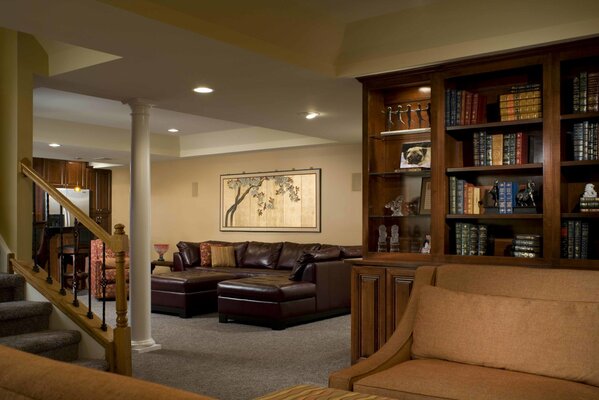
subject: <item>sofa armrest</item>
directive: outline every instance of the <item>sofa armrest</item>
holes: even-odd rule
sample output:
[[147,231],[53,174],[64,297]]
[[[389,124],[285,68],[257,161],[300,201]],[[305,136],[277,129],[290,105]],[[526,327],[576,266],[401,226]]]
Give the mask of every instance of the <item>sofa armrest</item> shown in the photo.
[[182,257],[180,252],[174,252],[173,255],[173,264],[172,271],[184,271],[185,269]]
[[359,362],[352,366],[330,374],[329,379],[329,387],[352,391],[354,382],[367,376],[381,371],[403,362],[410,360],[411,356],[412,334],[417,307],[418,294],[422,286],[432,284],[434,281],[435,267],[420,267],[416,272],[413,288],[407,308],[392,336],[380,349],[368,358]]
[[335,309],[350,308],[351,288],[351,265],[341,260],[334,261],[325,261],[310,263],[306,266],[302,275],[302,281],[312,282],[316,284],[316,302],[317,312]]

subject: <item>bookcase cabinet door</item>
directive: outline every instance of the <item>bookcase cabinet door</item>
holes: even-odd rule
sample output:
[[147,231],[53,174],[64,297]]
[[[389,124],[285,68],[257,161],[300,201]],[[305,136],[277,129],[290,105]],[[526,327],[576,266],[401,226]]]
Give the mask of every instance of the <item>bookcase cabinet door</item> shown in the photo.
[[392,268],[388,268],[386,272],[386,341],[391,337],[406,310],[411,292],[414,279],[414,271]]
[[352,352],[351,356],[352,364],[373,354],[383,345],[386,339],[385,322],[385,286],[386,272],[385,268],[369,267],[353,267],[352,272],[352,296],[351,300],[352,318]]

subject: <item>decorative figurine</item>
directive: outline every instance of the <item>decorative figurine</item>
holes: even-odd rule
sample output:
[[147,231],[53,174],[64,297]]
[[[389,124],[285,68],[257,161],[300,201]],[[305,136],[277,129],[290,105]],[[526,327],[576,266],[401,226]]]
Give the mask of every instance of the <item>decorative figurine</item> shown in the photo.
[[393,128],[394,123],[393,120],[393,114],[394,114],[398,113],[393,111],[391,106],[386,107],[386,109],[381,112],[384,113],[386,118],[386,131],[391,131]]
[[397,225],[392,225],[391,229],[390,248],[390,252],[398,252],[400,251],[399,240],[399,226]]
[[392,216],[404,216],[403,212],[402,211],[404,200],[402,195],[399,195],[393,200],[385,204],[385,208],[390,209],[391,209],[392,213]]
[[387,252],[387,229],[384,225],[380,225],[378,229],[379,233],[378,244],[377,252]]
[[421,251],[422,254],[430,254],[431,248],[431,236],[430,234],[426,234],[425,237],[425,239],[422,246]]
[[522,207],[536,207],[536,204],[534,198],[535,182],[528,180],[526,187],[518,192],[516,196],[516,200],[517,206]]
[[595,198],[597,197],[597,193],[594,187],[594,184],[590,183],[585,184],[585,188],[582,198]]
[[488,193],[491,197],[493,202],[493,207],[498,207],[499,182],[496,178],[492,187],[489,191]]

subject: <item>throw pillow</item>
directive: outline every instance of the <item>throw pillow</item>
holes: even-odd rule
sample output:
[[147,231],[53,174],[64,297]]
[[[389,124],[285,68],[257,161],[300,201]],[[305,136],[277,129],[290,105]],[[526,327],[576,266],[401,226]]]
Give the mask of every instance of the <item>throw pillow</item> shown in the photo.
[[418,299],[417,312],[414,324],[412,354],[416,358],[432,358],[541,375],[599,386],[599,358],[595,355],[599,345],[599,303],[568,301],[542,300],[477,294],[453,291],[438,287],[426,286],[421,289]]
[[199,246],[200,264],[202,266],[211,266],[211,248],[212,244],[208,242],[201,242]]
[[210,247],[212,262],[212,267],[236,267],[235,255],[234,246],[224,246],[214,245]]

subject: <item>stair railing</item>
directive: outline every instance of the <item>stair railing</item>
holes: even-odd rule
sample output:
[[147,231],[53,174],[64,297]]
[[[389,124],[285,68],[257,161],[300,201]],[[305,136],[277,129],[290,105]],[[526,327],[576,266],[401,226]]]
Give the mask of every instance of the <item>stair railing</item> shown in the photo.
[[[76,263],[77,243],[75,243],[73,261],[73,295],[69,294],[64,290],[62,253],[59,265],[61,278],[59,284],[51,279],[50,262],[48,266],[47,277],[41,277],[36,255],[32,266],[28,266],[28,262],[18,261],[12,258],[10,262],[15,271],[25,277],[31,285],[68,316],[83,330],[104,347],[107,360],[111,371],[121,374],[130,376],[132,372],[131,353],[131,334],[127,316],[127,292],[125,270],[125,255],[128,250],[129,241],[122,224],[117,224],[113,235],[109,234],[75,205],[59,191],[41,177],[36,171],[31,168],[31,162],[27,159],[23,159],[20,164],[22,174],[32,180],[34,184],[40,187],[60,205],[62,219],[63,208],[76,218],[76,225],[80,224],[84,226],[94,235],[103,242],[103,250],[107,247],[111,249],[115,255],[116,309],[116,327],[112,328],[108,327],[105,320],[105,289],[106,285],[105,268],[105,254],[103,254],[102,274],[103,304],[101,319],[92,314],[91,293],[88,297],[88,306],[80,305],[77,296],[77,272]],[[91,292],[91,278],[87,289]],[[90,256],[90,271],[92,261]],[[34,226],[34,239],[36,234]]]

